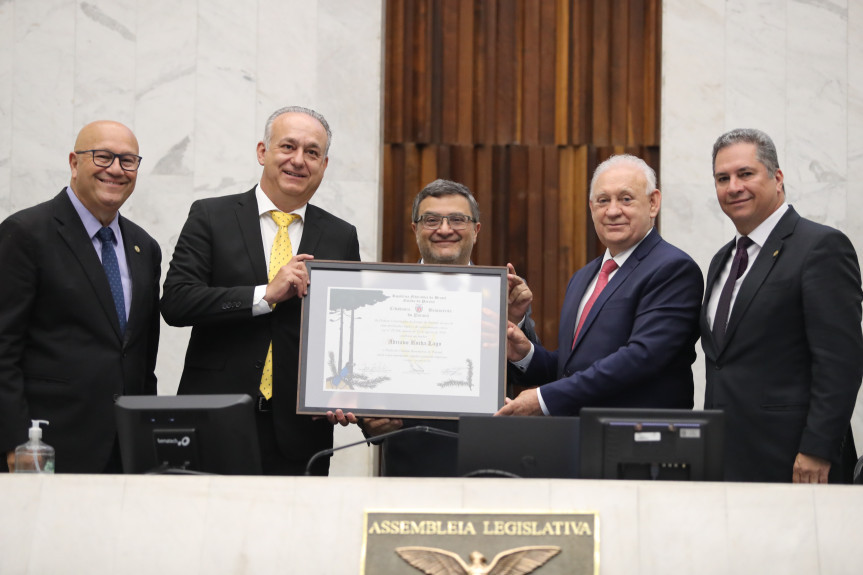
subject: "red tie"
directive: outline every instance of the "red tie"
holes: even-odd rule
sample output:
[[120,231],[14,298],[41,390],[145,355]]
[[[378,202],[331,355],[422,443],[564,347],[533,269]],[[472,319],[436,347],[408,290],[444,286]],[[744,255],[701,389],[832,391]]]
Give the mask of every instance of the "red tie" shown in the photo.
[[572,348],[574,349],[575,343],[581,328],[593,305],[596,300],[609,281],[609,275],[617,269],[618,265],[612,258],[605,261],[601,269],[594,289],[584,308],[573,338]]

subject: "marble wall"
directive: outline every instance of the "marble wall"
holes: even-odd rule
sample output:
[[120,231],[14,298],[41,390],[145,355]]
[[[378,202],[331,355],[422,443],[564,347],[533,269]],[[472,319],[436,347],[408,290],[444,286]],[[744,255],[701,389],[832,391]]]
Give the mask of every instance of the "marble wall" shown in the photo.
[[[0,219],[20,209],[51,198],[69,181],[68,153],[81,126],[96,119],[113,119],[125,123],[137,134],[143,159],[136,190],[121,212],[157,238],[163,250],[163,278],[191,203],[196,199],[248,190],[261,176],[254,149],[269,113],[281,106],[296,104],[315,108],[327,118],[334,132],[327,174],[312,202],[357,225],[363,260],[375,260],[379,251],[379,221],[383,0],[109,0],[0,0]],[[163,326],[157,369],[160,393],[175,392],[190,330]],[[351,468],[367,471],[367,450],[357,450],[356,457],[341,458]],[[361,437],[354,428],[342,441]]]
[[[756,127],[773,136],[785,178],[788,201],[805,217],[841,229],[852,239],[859,256],[863,255],[863,196],[853,183],[863,181],[863,1],[851,0],[664,0],[663,7],[661,166],[664,197],[662,228],[665,239],[684,247],[705,270],[717,249],[733,237],[734,227],[717,206],[711,175],[711,143],[725,131],[740,127]],[[853,422],[859,450],[863,445],[863,397],[859,397]],[[698,359],[696,381],[704,381],[703,359]],[[703,401],[703,383],[697,391],[696,405]]]

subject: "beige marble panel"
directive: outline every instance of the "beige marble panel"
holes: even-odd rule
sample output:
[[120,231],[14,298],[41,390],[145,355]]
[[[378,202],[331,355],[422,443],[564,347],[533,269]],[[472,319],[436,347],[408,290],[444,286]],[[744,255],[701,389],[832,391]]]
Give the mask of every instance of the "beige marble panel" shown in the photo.
[[[725,521],[726,486],[721,483],[676,483],[673,489],[668,489],[666,484],[642,484],[638,485],[638,551],[639,563],[645,571],[657,573],[731,573],[727,552],[729,544],[727,533],[721,527]],[[656,529],[656,521],[661,516],[664,528]]]
[[124,482],[113,480],[94,482],[88,475],[47,477],[37,500],[38,505],[27,573],[58,573],[69,572],[69,562],[73,557],[75,561],[87,560],[90,572],[115,572],[122,538]]
[[[863,545],[847,545],[843,543],[847,534],[845,526],[859,524],[861,513],[861,504],[854,504],[850,501],[860,490],[860,486],[835,486],[828,488],[815,488],[813,494],[815,517],[814,525],[810,526],[818,535],[818,556],[820,564],[820,572],[835,575],[857,575],[863,563]],[[857,532],[852,526],[851,533]]]
[[111,3],[77,2],[74,24],[74,56],[73,67],[74,75],[73,86],[74,126],[81,126],[96,120],[110,119],[122,122],[134,130],[135,104],[136,46],[137,41],[136,0],[119,0]]
[[5,214],[9,210],[11,175],[11,157],[13,140],[11,126],[11,121],[14,86],[13,82],[15,37],[14,30],[14,15],[13,4],[11,0],[0,1],[0,214]]
[[[120,523],[116,531],[116,544],[106,549],[115,555],[115,573],[126,573],[133,575],[152,573],[187,573],[198,572],[205,545],[204,535],[207,525],[207,511],[210,504],[209,487],[212,480],[208,477],[162,476],[114,476],[112,480],[122,485],[122,504],[120,508]],[[83,524],[100,538],[112,531],[101,519]],[[79,563],[89,555],[83,554],[76,556]],[[91,475],[90,481],[99,484]],[[110,479],[102,483],[110,485]]]
[[[166,0],[152,0],[138,4],[138,20],[136,42],[135,129],[144,159],[140,168],[139,189],[150,176],[192,176],[194,165],[197,47],[198,31],[197,8],[195,3]],[[182,188],[159,191],[159,198],[171,202],[167,196],[186,198],[186,205],[192,192],[192,179]],[[175,205],[169,203],[164,212],[174,212]],[[162,230],[157,230],[153,235],[163,238]]]
[[727,556],[729,573],[813,573],[824,572],[819,569],[818,540],[823,535],[813,528],[815,524],[815,507],[813,493],[819,487],[781,485],[732,483],[726,485],[726,503],[724,528],[728,539]]
[[[737,128],[758,128],[770,134],[778,146],[784,146],[785,139],[788,79],[786,78],[787,56],[786,40],[789,33],[786,17],[787,0],[730,0],[727,5],[724,43],[725,57],[723,74],[718,74],[723,80],[726,96],[724,111],[725,119],[723,132]],[[713,134],[714,139],[722,133]]]

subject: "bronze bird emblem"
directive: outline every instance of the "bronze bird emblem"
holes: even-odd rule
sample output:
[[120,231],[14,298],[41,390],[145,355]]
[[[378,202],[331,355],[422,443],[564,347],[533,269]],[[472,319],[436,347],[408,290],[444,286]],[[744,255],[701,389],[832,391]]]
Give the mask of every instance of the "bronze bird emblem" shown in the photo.
[[527,546],[506,550],[496,555],[490,564],[482,553],[474,551],[469,554],[470,564],[465,563],[458,554],[442,549],[418,546],[396,547],[395,552],[411,566],[427,575],[526,575],[538,569],[561,551],[559,546]]

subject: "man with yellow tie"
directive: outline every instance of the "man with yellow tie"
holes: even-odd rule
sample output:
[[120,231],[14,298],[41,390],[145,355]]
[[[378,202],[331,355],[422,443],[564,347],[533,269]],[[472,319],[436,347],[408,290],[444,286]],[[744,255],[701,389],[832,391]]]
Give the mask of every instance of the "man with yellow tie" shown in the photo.
[[[332,446],[332,424],[325,419],[296,415],[301,303],[308,290],[308,273],[304,262],[313,258],[360,261],[356,227],[309,203],[321,182],[327,165],[331,131],[324,117],[312,110],[295,106],[279,109],[267,119],[263,140],[257,144],[257,158],[263,169],[260,183],[247,193],[195,201],[179,238],[164,285],[160,311],[168,324],[175,326],[193,326],[178,394],[246,393],[256,398],[257,424],[264,474],[301,475],[312,454]],[[321,459],[311,473],[326,476],[329,462]],[[343,416],[338,420],[345,425],[349,420]]]

